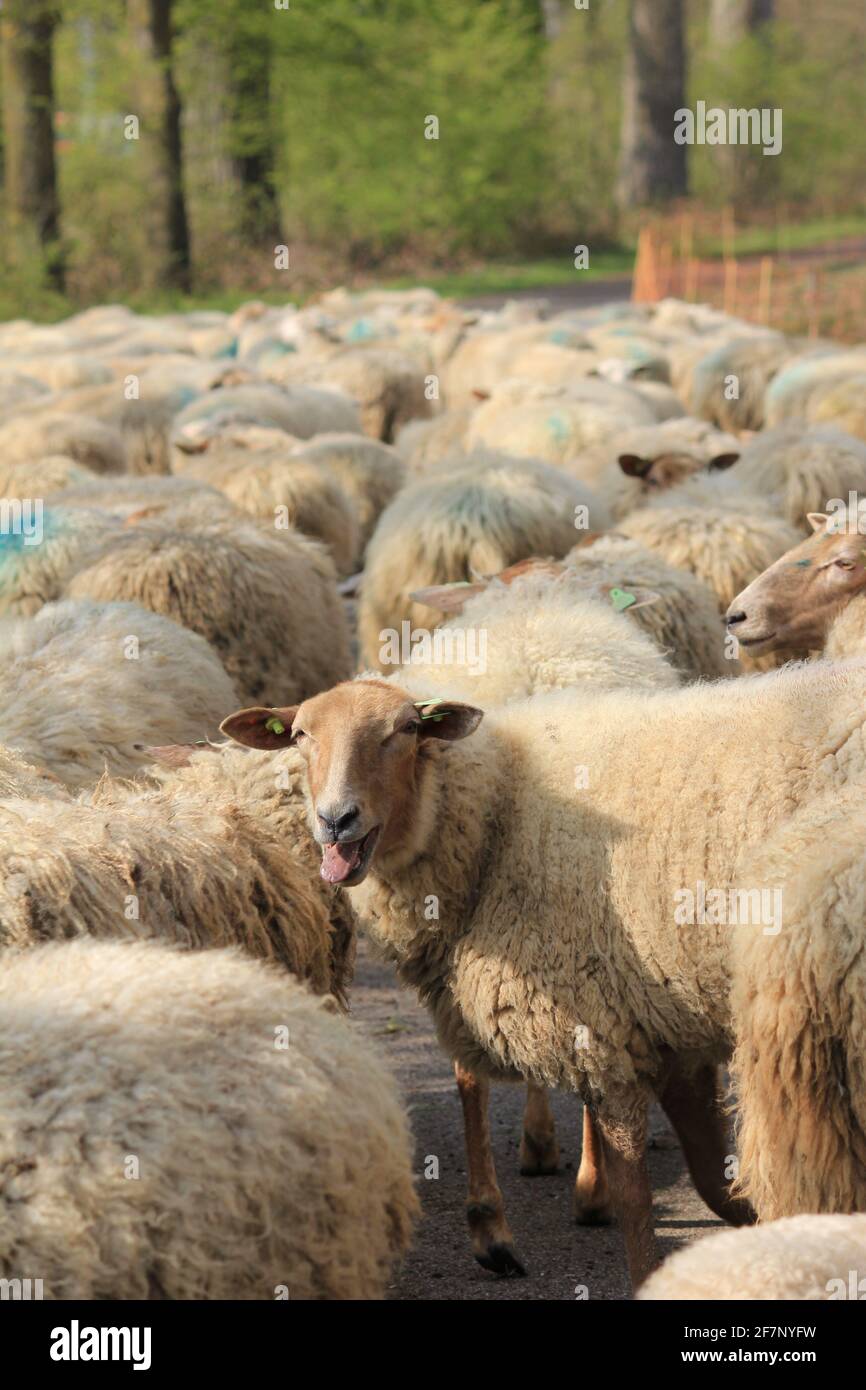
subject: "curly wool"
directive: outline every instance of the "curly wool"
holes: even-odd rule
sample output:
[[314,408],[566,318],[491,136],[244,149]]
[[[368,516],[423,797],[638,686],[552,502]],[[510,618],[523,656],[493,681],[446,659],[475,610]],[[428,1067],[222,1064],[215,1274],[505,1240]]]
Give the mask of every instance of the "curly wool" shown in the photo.
[[[686,401],[691,414],[704,418],[721,428],[730,430],[759,429],[764,425],[764,402],[767,386],[791,359],[796,350],[792,342],[777,334],[752,335],[727,341],[696,361],[691,372],[690,387]],[[737,395],[733,397],[727,388],[731,378],[737,378]]]
[[96,475],[88,468],[69,457],[57,454],[26,461],[4,460],[0,465],[0,495],[7,497],[19,497],[44,498],[49,494],[69,486],[84,485],[93,481]]
[[134,792],[106,781],[84,800],[33,800],[10,798],[0,802],[0,946],[17,948],[84,935],[105,938],[162,938],[192,949],[237,945],[259,958],[274,960],[312,985],[316,992],[333,991],[331,926],[305,866],[227,796],[216,799],[190,793],[176,798],[159,789]]
[[[417,1212],[409,1131],[393,1078],[367,1040],[296,983],[231,951],[189,954],[154,945],[80,942],[42,948],[4,962],[0,985],[0,1272],[4,1278],[41,1277],[46,1299],[249,1299],[336,1300],[382,1298],[396,1262],[408,1247]],[[276,1043],[287,1029],[288,1046]]]
[[126,456],[122,438],[118,430],[86,415],[47,411],[39,414],[23,415],[8,422],[0,428],[0,457],[9,462],[23,462],[51,455],[63,455],[88,468],[95,473],[117,473],[125,470]]
[[654,424],[657,418],[650,404],[629,386],[615,385],[597,378],[583,378],[558,391],[515,381],[503,383],[476,411],[466,434],[466,449],[482,447],[512,451],[516,454],[562,466],[578,451],[601,441],[626,428]]
[[472,457],[446,461],[434,474],[405,488],[382,515],[368,547],[359,613],[359,635],[364,665],[386,669],[380,655],[383,631],[397,630],[405,618],[415,627],[434,628],[442,614],[409,599],[414,589],[472,578],[474,573],[494,574],[519,560],[535,555],[561,556],[575,541],[575,507],[587,506],[591,525],[604,528],[608,515],[586,487],[546,464],[481,451]]
[[774,499],[781,515],[805,534],[812,535],[812,529],[806,518],[809,512],[826,512],[830,499],[839,498],[847,503],[849,490],[866,495],[866,443],[829,425],[805,428],[802,424],[786,424],[759,433],[745,446],[733,471],[744,488],[766,499]]
[[[440,647],[418,648],[410,664],[395,672],[394,682],[417,696],[443,691],[486,708],[541,691],[575,686],[596,690],[677,688],[680,680],[655,643],[632,625],[628,612],[616,613],[608,600],[574,587],[567,572],[560,577],[531,573],[505,585],[493,583],[482,593],[469,599],[460,615],[451,618],[435,632]],[[469,646],[465,640],[469,632],[484,633],[484,669],[477,670],[477,659],[464,659]]]
[[226,435],[202,453],[191,455],[184,468],[184,477],[196,477],[218,489],[238,509],[272,525],[276,518],[327,546],[339,575],[345,576],[353,572],[358,550],[358,528],[352,507],[336,478],[326,469],[290,452],[290,440],[284,435],[282,445],[249,449],[234,443],[231,435]]
[[237,703],[236,692],[217,655],[199,635],[136,604],[67,600],[45,605],[33,619],[0,619],[0,740],[32,762],[42,766],[73,790],[89,785],[107,770],[119,776],[132,776],[150,761],[144,745],[210,738]]
[[13,797],[22,797],[26,799],[35,799],[41,797],[64,800],[69,799],[69,794],[62,782],[44,769],[32,765],[17,753],[0,745],[0,798]]
[[43,508],[41,542],[30,546],[22,536],[9,533],[0,535],[0,613],[15,616],[28,616],[37,613],[44,603],[58,598],[77,569],[86,565],[121,528],[120,520],[97,508],[66,509],[54,504]]
[[349,398],[340,392],[293,384],[283,389],[273,383],[214,388],[194,400],[176,415],[171,437],[172,459],[181,458],[185,444],[193,444],[228,427],[248,425],[260,425],[279,428],[299,438],[306,438],[325,430],[358,430],[360,425],[357,408]]
[[365,549],[381,514],[402,488],[406,479],[406,467],[395,449],[378,441],[359,435],[333,433],[317,435],[310,443],[296,445],[293,451],[299,459],[326,470],[335,477],[353,508],[358,528],[358,540],[355,561],[359,565]]
[[330,974],[332,991],[344,1005],[353,975],[356,943],[355,922],[349,896],[344,891],[327,883],[320,875],[321,851],[312,838],[308,823],[304,760],[295,748],[271,752],[260,752],[224,742],[202,750],[181,749],[175,759],[171,748],[164,750],[166,766],[150,769],[167,795],[174,799],[190,794],[216,804],[227,802],[239,807],[306,870],[308,885],[330,921]]
[[763,1221],[807,1211],[837,1212],[866,1211],[866,959],[864,866],[866,827],[860,787],[850,787],[819,799],[781,826],[744,868],[744,882],[779,888],[783,909],[782,929],[772,936],[739,927],[732,998],[737,1040],[730,1082],[737,1099],[741,1186]]
[[[351,892],[360,919],[389,953],[404,981],[431,1007],[442,1047],[470,1070],[496,1076],[516,1073],[602,1101],[609,1116],[658,1083],[668,1052],[717,1063],[731,1046],[731,930],[712,922],[677,925],[677,893],[702,881],[722,890],[742,885],[745,857],[778,824],[822,792],[861,784],[866,758],[866,663],[843,667],[793,666],[767,675],[673,691],[596,694],[573,690],[542,694],[489,712],[479,730],[465,741],[440,745],[424,762],[405,847],[376,860],[365,880]],[[426,921],[423,904],[433,892],[441,905],[437,921]],[[576,1028],[589,1030],[586,1045],[575,1048]],[[574,767],[583,766],[588,775],[575,790]]]
[[218,653],[243,702],[276,704],[303,699],[350,674],[349,635],[332,562],[319,544],[291,530],[278,530],[245,518],[210,519],[193,529],[194,517],[174,527],[147,520],[112,539],[99,556],[75,575],[67,587],[67,596],[105,601],[130,600],[171,618],[203,636]]
[[769,1224],[717,1232],[673,1254],[641,1287],[637,1299],[652,1301],[690,1300],[811,1301],[851,1298],[851,1270],[859,1276],[866,1260],[866,1215],[801,1215]]
[[[427,397],[425,387],[425,366],[404,352],[374,344],[367,346],[353,346],[342,348],[322,362],[304,360],[302,356],[284,356],[272,365],[265,367],[266,374],[282,382],[305,381],[340,391],[357,404],[362,433],[390,444],[397,428],[413,419],[428,417],[432,412],[432,403]],[[345,428],[334,423],[325,427],[332,429]]]
[[197,520],[237,515],[236,509],[220,491],[194,478],[174,477],[113,476],[84,480],[64,487],[49,499],[49,503],[64,508],[97,508],[133,524],[143,517],[169,514],[171,520],[184,513]]
[[654,641],[676,669],[687,679],[730,677],[739,674],[740,666],[736,658],[728,656],[723,628],[719,620],[718,602],[709,587],[687,571],[670,564],[660,555],[634,540],[612,533],[600,537],[590,545],[579,544],[566,555],[565,562],[581,583],[613,585],[625,589],[635,586],[655,591],[661,600],[629,611],[629,620]]

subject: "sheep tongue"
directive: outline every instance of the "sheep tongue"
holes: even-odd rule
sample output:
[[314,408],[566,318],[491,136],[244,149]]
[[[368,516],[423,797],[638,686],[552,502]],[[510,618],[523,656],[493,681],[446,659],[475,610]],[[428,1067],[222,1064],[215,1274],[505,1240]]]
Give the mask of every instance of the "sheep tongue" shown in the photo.
[[323,846],[321,870],[321,876],[327,881],[334,884],[343,882],[357,866],[360,858],[362,840],[357,841],[331,844]]

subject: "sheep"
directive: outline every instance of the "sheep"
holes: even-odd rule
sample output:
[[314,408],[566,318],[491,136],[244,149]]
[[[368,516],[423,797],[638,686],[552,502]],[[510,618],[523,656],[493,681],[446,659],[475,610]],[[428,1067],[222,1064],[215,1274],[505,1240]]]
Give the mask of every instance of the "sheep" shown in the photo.
[[797,542],[798,532],[788,521],[763,513],[765,504],[745,492],[737,500],[732,493],[725,497],[726,501],[739,502],[740,510],[728,505],[705,506],[695,505],[701,493],[682,487],[662,495],[656,503],[634,511],[616,524],[620,532],[659,554],[670,564],[690,572],[714,591],[721,613],[725,611],[736,594]]
[[802,806],[752,853],[742,870],[746,884],[774,886],[782,911],[778,930],[768,934],[738,926],[731,998],[736,1044],[731,1064],[731,1088],[737,1098],[738,1192],[747,1196],[762,1221],[809,1211],[834,1212],[866,1211],[866,979],[864,941],[864,822],[861,788],[852,782]]
[[28,378],[37,380],[55,395],[79,387],[101,385],[111,380],[111,373],[107,366],[94,355],[87,355],[78,351],[48,353],[40,356],[18,356],[16,363]]
[[358,552],[355,558],[359,564],[380,515],[404,486],[406,469],[396,449],[364,436],[337,433],[316,435],[310,442],[296,445],[294,451],[300,459],[310,462],[334,475],[353,507],[358,527]]
[[654,424],[655,416],[651,406],[634,390],[595,378],[578,381],[559,392],[548,391],[518,382],[505,382],[476,410],[466,434],[466,447],[470,450],[478,446],[505,449],[554,464],[562,464],[581,449],[598,442],[627,427]]
[[0,456],[7,462],[27,462],[48,455],[63,455],[88,468],[95,473],[116,473],[124,471],[126,464],[124,444],[119,431],[95,419],[82,415],[52,411],[33,415],[21,415],[0,426]]
[[0,801],[0,949],[21,950],[43,942],[86,935],[99,938],[164,939],[192,950],[237,945],[259,958],[275,961],[321,993],[329,992],[342,1001],[347,981],[343,943],[335,943],[333,926],[305,862],[225,793],[205,797],[191,789],[182,795],[105,780],[75,799],[10,797]]
[[850,490],[866,495],[866,443],[832,426],[805,427],[801,424],[787,424],[757,433],[743,448],[735,472],[736,478],[745,489],[777,502],[779,512],[788,522],[810,535],[807,514],[824,510],[831,498],[847,499]]
[[5,370],[0,367],[0,411],[5,416],[16,412],[23,406],[41,400],[45,400],[51,393],[48,387],[33,377],[14,370]]
[[288,690],[312,693],[350,674],[349,637],[332,562],[319,544],[291,530],[274,530],[245,517],[208,518],[198,523],[195,517],[176,517],[174,525],[148,519],[111,537],[106,545],[70,578],[64,596],[104,601],[131,600],[184,625],[211,642],[242,699],[279,698]]
[[[651,1195],[644,1160],[647,1096],[658,1094],[681,1138],[697,1188],[712,1210],[737,1223],[752,1219],[747,1205],[730,1197],[724,1177],[728,1141],[717,1108],[715,1067],[731,1050],[731,933],[723,914],[700,907],[701,884],[736,896],[746,857],[787,814],[821,794],[861,785],[865,762],[866,662],[824,669],[809,664],[743,680],[655,692],[548,691],[486,713],[455,700],[418,698],[394,685],[361,677],[294,707],[242,710],[222,723],[223,733],[256,748],[298,747],[308,761],[311,824],[322,849],[322,874],[352,891],[359,919],[432,1011],[442,1047],[466,1069],[491,1079],[522,1077],[579,1092],[600,1126],[612,1193],[636,1286],[652,1268]],[[497,1259],[498,1232],[488,1229],[488,1258]],[[851,909],[852,931],[861,930],[862,912]]]
[[637,1298],[650,1301],[715,1300],[780,1301],[862,1299],[862,1271],[866,1265],[866,1215],[802,1215],[756,1227],[716,1233],[675,1252],[641,1288]]
[[[740,667],[720,627],[717,601],[712,592],[692,575],[667,563],[661,556],[614,532],[601,536],[591,532],[559,562],[526,561],[495,577],[505,582],[526,565],[540,565],[549,573],[561,575],[570,592],[610,591],[614,588],[636,594],[642,589],[653,595],[653,602],[637,602],[627,606],[628,618],[666,654],[672,666],[686,679],[730,677],[739,673]],[[461,612],[472,595],[486,589],[490,581],[482,579],[471,582],[424,590],[424,603],[447,612]]]
[[154,943],[75,942],[41,947],[5,961],[0,984],[0,1107],[4,1116],[0,1153],[0,1273],[11,1280],[37,1271],[48,1299],[366,1299],[383,1297],[397,1260],[407,1249],[418,1213],[408,1126],[391,1074],[367,1040],[298,984],[231,951],[188,954]]
[[831,659],[842,659],[866,653],[866,554],[860,511],[855,505],[833,514],[810,513],[809,520],[814,532],[808,540],[797,543],[732,599],[726,617],[728,631],[745,650],[759,656],[773,652],[789,656],[823,651]]
[[701,470],[718,471],[731,467],[739,459],[740,447],[735,437],[720,431],[705,421],[684,417],[620,433],[569,460],[565,466],[571,474],[584,479],[602,495],[616,521],[651,499],[656,492],[670,489]]
[[792,343],[779,334],[763,333],[729,340],[695,361],[691,375],[691,385],[687,400],[690,413],[705,418],[722,428],[731,430],[760,429],[764,423],[764,401],[767,385],[794,355],[795,349]]
[[0,741],[59,778],[68,788],[76,790],[99,778],[107,768],[118,776],[131,776],[149,761],[142,745],[206,738],[216,733],[219,723],[237,702],[235,691],[214,650],[198,635],[133,603],[102,604],[70,600],[46,604],[32,619],[0,618]]
[[324,430],[360,431],[360,424],[357,407],[347,396],[339,392],[298,385],[283,389],[271,384],[219,387],[194,400],[175,417],[171,440],[173,459],[191,444],[194,449],[200,440],[212,437],[227,427],[249,424],[276,427],[300,438],[307,438]]
[[[395,678],[410,690],[444,692],[452,697],[471,698],[485,708],[547,690],[574,685],[594,689],[674,689],[680,682],[676,672],[650,638],[634,628],[626,614],[656,601],[658,596],[645,590],[629,591],[613,586],[578,587],[566,566],[528,561],[510,568],[488,585],[467,585],[468,597],[461,603],[462,585],[422,591],[424,604],[458,604],[460,610],[435,631],[416,641]],[[617,599],[625,605],[621,615],[615,606]]]
[[[398,426],[415,418],[425,418],[433,412],[425,374],[425,367],[414,362],[405,353],[377,346],[344,348],[322,363],[305,361],[303,357],[285,356],[264,371],[273,379],[285,384],[301,381],[338,390],[357,403],[362,431],[370,437],[390,443]],[[334,423],[326,427],[331,429],[348,428]]]
[[[544,464],[479,451],[471,457],[449,460],[434,474],[405,488],[383,513],[368,546],[359,613],[359,636],[364,664],[381,668],[380,647],[388,629],[399,631],[404,618],[418,626],[433,627],[440,614],[410,600],[410,593],[425,586],[472,578],[472,570],[490,574],[533,554],[562,555],[575,540],[575,528],[581,519],[603,529],[608,516],[586,487]],[[576,511],[580,506],[587,511],[586,517]]]
[[810,418],[810,406],[814,394],[829,385],[863,373],[866,368],[866,350],[858,346],[841,352],[836,346],[814,347],[792,359],[767,386],[764,410],[766,426],[773,426],[790,421],[805,421]]
[[397,434],[396,446],[411,472],[424,472],[432,465],[440,463],[461,449],[474,412],[474,407],[467,406],[459,409],[449,409],[428,419],[416,419],[403,426]]
[[70,794],[59,779],[42,768],[33,766],[18,754],[0,745],[0,798],[13,797],[23,797],[27,799],[46,797],[53,799],[69,799]]
[[806,419],[811,422],[836,425],[862,441],[866,441],[866,410],[863,403],[866,392],[866,362],[859,373],[850,375],[836,381],[827,382],[815,391],[808,404]]
[[18,497],[43,498],[62,489],[94,481],[97,475],[88,468],[63,455],[49,455],[38,459],[27,461],[11,461],[0,465],[0,495],[7,497]]
[[336,477],[326,468],[291,452],[291,438],[278,431],[267,431],[275,442],[264,447],[246,448],[243,433],[237,440],[231,432],[222,433],[208,448],[189,456],[184,466],[183,477],[200,479],[219,490],[241,511],[273,524],[278,520],[323,543],[330,553],[339,575],[345,577],[353,572],[359,551],[358,527],[352,507]]
[[25,534],[4,530],[0,536],[0,615],[27,616],[37,613],[44,603],[59,597],[77,567],[84,566],[109,538],[117,535],[120,527],[118,519],[97,508],[72,508],[68,510],[59,505],[42,509],[41,529],[42,537],[38,544],[30,544]]
[[219,803],[221,799],[230,798],[246,817],[258,824],[305,868],[308,883],[330,923],[330,943],[332,991],[344,1002],[354,969],[356,939],[354,917],[347,894],[327,883],[319,873],[320,856],[307,824],[303,760],[294,748],[266,754],[226,742],[200,747],[196,745],[173,745],[147,748],[147,755],[155,761],[149,772],[173,802],[190,795]]
[[149,477],[112,475],[69,484],[46,498],[48,505],[60,507],[65,515],[71,509],[99,510],[131,526],[144,516],[169,516],[173,520],[183,517],[201,521],[240,515],[231,501],[219,490],[195,478],[168,476]]

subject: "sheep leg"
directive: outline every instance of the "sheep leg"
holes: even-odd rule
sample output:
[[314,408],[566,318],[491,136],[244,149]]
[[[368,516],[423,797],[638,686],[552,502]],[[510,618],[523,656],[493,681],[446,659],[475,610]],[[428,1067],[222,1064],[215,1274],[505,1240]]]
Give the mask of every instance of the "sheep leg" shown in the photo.
[[671,1065],[659,1099],[678,1136],[696,1190],[711,1211],[732,1225],[752,1224],[755,1220],[755,1214],[748,1202],[731,1196],[725,1169],[732,1160],[725,1122],[718,1103],[716,1067],[707,1065],[687,1074],[675,1059]]
[[590,1109],[584,1104],[583,1113],[583,1130],[580,1166],[576,1179],[573,1200],[573,1216],[576,1223],[583,1225],[600,1225],[609,1224],[612,1218],[603,1145]]
[[528,1079],[523,1124],[523,1132],[520,1150],[520,1174],[527,1176],[547,1175],[557,1172],[559,1160],[559,1148],[555,1134],[555,1124],[546,1089],[533,1081]]
[[659,1262],[653,1227],[652,1194],[646,1160],[647,1103],[642,1099],[624,1108],[605,1106],[597,1112],[596,1117],[601,1135],[614,1212],[623,1235],[632,1288],[635,1292]]
[[469,1186],[466,1210],[475,1258],[484,1268],[502,1275],[524,1276],[527,1271],[513,1248],[513,1238],[505,1215],[504,1204],[497,1180],[489,1130],[489,1083],[465,1069],[455,1060],[454,1070],[463,1110]]

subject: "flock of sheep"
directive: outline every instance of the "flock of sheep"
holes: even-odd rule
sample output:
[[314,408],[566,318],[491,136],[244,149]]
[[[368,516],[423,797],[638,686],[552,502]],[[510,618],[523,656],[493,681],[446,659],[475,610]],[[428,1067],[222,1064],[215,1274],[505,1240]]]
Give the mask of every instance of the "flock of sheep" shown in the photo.
[[[427,1006],[455,1069],[467,1136],[469,1230],[476,1259],[498,1274],[522,1273],[493,1166],[488,1119],[490,1082],[527,1082],[521,1170],[551,1172],[559,1155],[546,1088],[576,1091],[586,1106],[574,1217],[588,1224],[618,1218],[634,1287],[646,1298],[828,1298],[865,1259],[866,1160],[866,556],[858,499],[866,496],[866,349],[794,339],[676,300],[549,315],[540,303],[475,313],[419,290],[326,294],[310,307],[142,317],[118,305],[90,309],[50,328],[17,321],[0,329],[0,1278],[41,1278],[48,1298],[381,1298],[420,1213],[409,1119],[388,1066],[348,1019],[356,934],[365,931]],[[645,1149],[649,1100],[666,1109],[702,1199],[738,1229],[705,1238],[657,1269]],[[725,1105],[737,1114],[734,1172]]]

